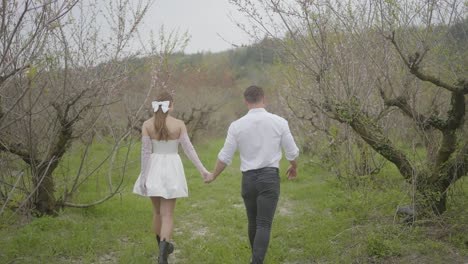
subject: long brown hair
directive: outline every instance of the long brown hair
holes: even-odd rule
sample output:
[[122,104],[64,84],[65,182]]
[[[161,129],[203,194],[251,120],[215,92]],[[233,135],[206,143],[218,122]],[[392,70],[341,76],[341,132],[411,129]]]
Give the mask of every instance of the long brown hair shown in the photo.
[[[154,126],[157,139],[158,140],[162,140],[166,141],[169,140],[169,131],[166,124],[166,119],[169,113],[169,112],[164,113],[161,108],[160,106],[158,110],[154,114]],[[167,92],[164,91],[159,94],[156,98],[157,101],[170,101],[170,106],[172,106],[173,102],[173,98],[171,94]]]

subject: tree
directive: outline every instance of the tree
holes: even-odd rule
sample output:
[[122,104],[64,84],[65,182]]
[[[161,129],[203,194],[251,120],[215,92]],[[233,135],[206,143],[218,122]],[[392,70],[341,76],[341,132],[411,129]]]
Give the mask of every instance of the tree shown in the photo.
[[[113,185],[112,172],[116,154],[132,129],[122,129],[111,119],[102,117],[111,111],[112,104],[120,99],[122,84],[131,73],[127,63],[138,54],[132,45],[138,28],[152,1],[109,1],[105,4],[101,1],[29,1],[2,1],[1,51],[0,114],[0,154],[6,165],[1,174],[2,197],[0,214],[10,205],[43,214],[54,214],[63,206],[84,207],[96,205],[110,198],[119,191],[128,160],[124,156],[121,178]],[[107,162],[109,166],[107,176],[109,191],[105,197],[89,204],[77,204],[72,201],[73,195],[84,182]],[[107,135],[113,146],[111,151],[87,173],[81,171],[87,161],[89,146],[93,141],[94,135],[102,128],[109,130]],[[80,166],[75,176],[58,177],[55,171],[66,153],[78,139],[86,142]],[[7,174],[12,171],[19,170],[19,174]],[[127,142],[127,154],[132,142]],[[22,162],[13,158],[18,156]]]
[[[77,4],[78,0],[61,1],[59,4],[54,1],[45,1],[41,2],[30,0],[21,2],[19,1],[2,1],[0,5],[1,20],[0,29],[0,130],[1,130],[12,124],[5,124],[5,116],[11,112],[13,107],[25,96],[28,91],[28,87],[24,90],[15,91],[20,95],[15,98],[16,99],[9,109],[3,106],[5,86],[9,80],[31,67],[31,63],[43,54],[43,49],[49,35],[54,24],[64,16]],[[37,68],[33,68],[31,73],[37,72]]]
[[[289,97],[308,120],[314,121],[317,116],[324,116],[347,126],[376,152],[395,165],[405,180],[416,187],[416,198],[414,207],[417,215],[424,215],[430,212],[441,214],[446,210],[447,192],[456,181],[467,174],[468,150],[467,138],[462,129],[466,116],[466,105],[468,89],[466,62],[466,23],[463,17],[463,2],[455,0],[447,1],[350,1],[346,2],[329,0],[317,1],[300,0],[294,1],[263,0],[257,1],[241,1],[233,0],[233,4],[250,18],[253,30],[279,40],[282,44],[282,51],[290,55],[285,67],[285,76],[288,82]],[[419,160],[408,153],[413,143],[423,140],[426,144],[426,160]],[[454,34],[454,27],[462,37]],[[415,133],[405,133],[411,129]],[[401,114],[392,109],[397,108]]]

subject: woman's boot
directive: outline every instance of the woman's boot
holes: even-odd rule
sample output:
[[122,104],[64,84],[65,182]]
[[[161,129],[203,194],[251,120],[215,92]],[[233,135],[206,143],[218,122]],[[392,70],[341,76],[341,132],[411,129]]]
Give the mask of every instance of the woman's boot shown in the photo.
[[159,245],[159,250],[158,263],[161,264],[168,264],[168,260],[167,262],[168,256],[169,254],[173,253],[174,249],[174,245],[172,243],[168,242],[165,239],[161,241]]
[[[174,249],[174,245],[171,243],[169,243],[168,250],[168,254],[169,254],[173,253]],[[158,246],[159,248],[160,242],[161,240],[159,235],[156,235],[156,238]]]
[[174,252],[174,245],[172,243],[168,242],[167,241],[168,245],[168,255]]
[[168,245],[169,245],[167,241],[163,240],[161,240],[159,245],[159,249],[158,264],[168,264],[167,260],[168,256]]

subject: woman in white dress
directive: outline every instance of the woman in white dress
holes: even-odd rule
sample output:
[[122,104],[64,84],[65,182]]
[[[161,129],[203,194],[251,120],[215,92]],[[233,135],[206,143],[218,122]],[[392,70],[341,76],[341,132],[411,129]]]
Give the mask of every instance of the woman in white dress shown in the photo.
[[169,93],[164,92],[157,96],[157,100],[152,102],[152,106],[154,111],[154,116],[143,123],[142,132],[141,172],[134,186],[133,192],[143,196],[150,197],[152,202],[154,215],[153,220],[153,225],[159,247],[158,263],[162,264],[166,264],[168,256],[174,251],[174,245],[168,241],[171,240],[173,228],[173,216],[177,198],[188,196],[188,190],[183,167],[178,151],[178,145],[181,145],[186,155],[194,164],[205,179],[211,174],[205,168],[200,161],[195,150],[192,145],[188,136],[186,127],[183,121],[175,118],[170,115],[173,105],[173,98]]

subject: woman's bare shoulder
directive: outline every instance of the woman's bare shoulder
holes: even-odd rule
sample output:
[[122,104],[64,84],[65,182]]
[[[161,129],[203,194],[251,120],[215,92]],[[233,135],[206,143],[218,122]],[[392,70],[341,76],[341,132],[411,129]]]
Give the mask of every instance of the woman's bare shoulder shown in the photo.
[[143,126],[145,127],[149,126],[153,124],[153,118],[150,118],[148,119],[143,122]]
[[185,124],[183,120],[179,119],[176,118],[171,116],[170,118],[172,119],[173,123],[179,126],[185,126]]

